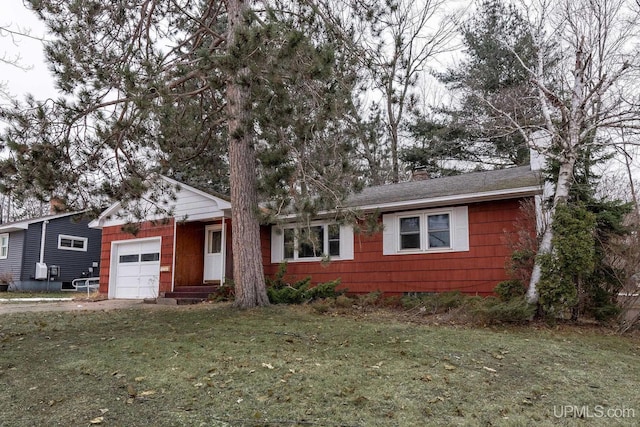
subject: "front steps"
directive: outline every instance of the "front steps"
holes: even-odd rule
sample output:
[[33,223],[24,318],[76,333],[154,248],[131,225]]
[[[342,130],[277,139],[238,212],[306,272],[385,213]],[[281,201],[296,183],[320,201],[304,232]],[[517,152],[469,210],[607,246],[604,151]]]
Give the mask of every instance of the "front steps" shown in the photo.
[[186,286],[175,287],[173,292],[165,292],[164,298],[176,300],[177,304],[193,304],[208,300],[210,295],[216,293],[220,286],[217,284],[206,284],[208,285]]

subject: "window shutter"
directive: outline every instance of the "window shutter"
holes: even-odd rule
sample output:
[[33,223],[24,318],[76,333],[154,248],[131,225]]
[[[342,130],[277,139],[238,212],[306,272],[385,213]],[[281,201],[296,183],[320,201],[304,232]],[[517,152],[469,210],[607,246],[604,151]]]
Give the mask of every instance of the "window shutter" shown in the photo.
[[353,227],[349,225],[341,225],[340,228],[340,260],[354,260],[354,238]]
[[284,253],[284,234],[282,228],[275,226],[271,226],[271,263],[279,263],[283,261]]
[[468,212],[468,206],[462,206],[460,207],[455,207],[453,210],[453,251],[469,251],[469,235]]
[[397,253],[397,249],[398,233],[396,224],[397,220],[396,216],[392,214],[383,215],[383,228],[384,226],[383,235],[383,255],[391,255]]

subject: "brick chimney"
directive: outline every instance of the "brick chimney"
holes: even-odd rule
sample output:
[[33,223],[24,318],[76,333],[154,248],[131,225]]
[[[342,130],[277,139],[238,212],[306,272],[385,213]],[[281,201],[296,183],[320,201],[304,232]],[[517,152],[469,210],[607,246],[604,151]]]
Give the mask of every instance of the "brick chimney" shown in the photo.
[[60,198],[56,196],[54,196],[50,199],[49,204],[50,215],[51,214],[56,214],[63,213],[67,211],[67,207],[66,204],[63,199]]

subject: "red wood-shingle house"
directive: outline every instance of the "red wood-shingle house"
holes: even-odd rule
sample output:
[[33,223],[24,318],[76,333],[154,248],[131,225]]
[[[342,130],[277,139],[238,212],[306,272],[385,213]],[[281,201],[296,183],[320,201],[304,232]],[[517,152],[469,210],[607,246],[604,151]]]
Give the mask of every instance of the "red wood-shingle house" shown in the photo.
[[[540,176],[527,166],[502,170],[471,173],[457,176],[408,182],[368,188],[347,200],[347,207],[366,213],[380,213],[383,231],[372,235],[354,233],[352,225],[333,223],[329,214],[301,227],[285,221],[276,225],[264,226],[262,232],[262,249],[265,274],[273,276],[282,262],[287,262],[287,274],[292,280],[311,276],[313,284],[341,278],[341,285],[351,293],[381,292],[392,294],[455,291],[488,296],[499,282],[507,278],[505,264],[511,254],[504,235],[514,231],[522,200],[534,198],[542,192]],[[151,216],[141,223],[136,236],[121,230],[127,220],[121,205],[115,204],[91,224],[103,230],[100,291],[112,298],[143,298],[160,296],[189,287],[221,282],[230,277],[232,269],[230,205],[227,200],[181,184],[176,196],[174,215],[167,221]],[[313,233],[315,245],[297,242],[302,233]],[[178,185],[175,181],[163,178],[171,184]]]

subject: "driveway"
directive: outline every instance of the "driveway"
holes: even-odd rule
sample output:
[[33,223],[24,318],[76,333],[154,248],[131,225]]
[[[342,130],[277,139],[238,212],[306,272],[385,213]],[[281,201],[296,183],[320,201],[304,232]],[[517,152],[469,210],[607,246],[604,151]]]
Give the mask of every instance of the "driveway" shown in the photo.
[[130,309],[155,309],[172,307],[169,305],[144,303],[142,300],[129,300],[115,299],[113,300],[87,301],[78,300],[76,301],[35,302],[0,302],[0,315],[8,313],[35,312],[60,311],[88,311],[105,310]]

